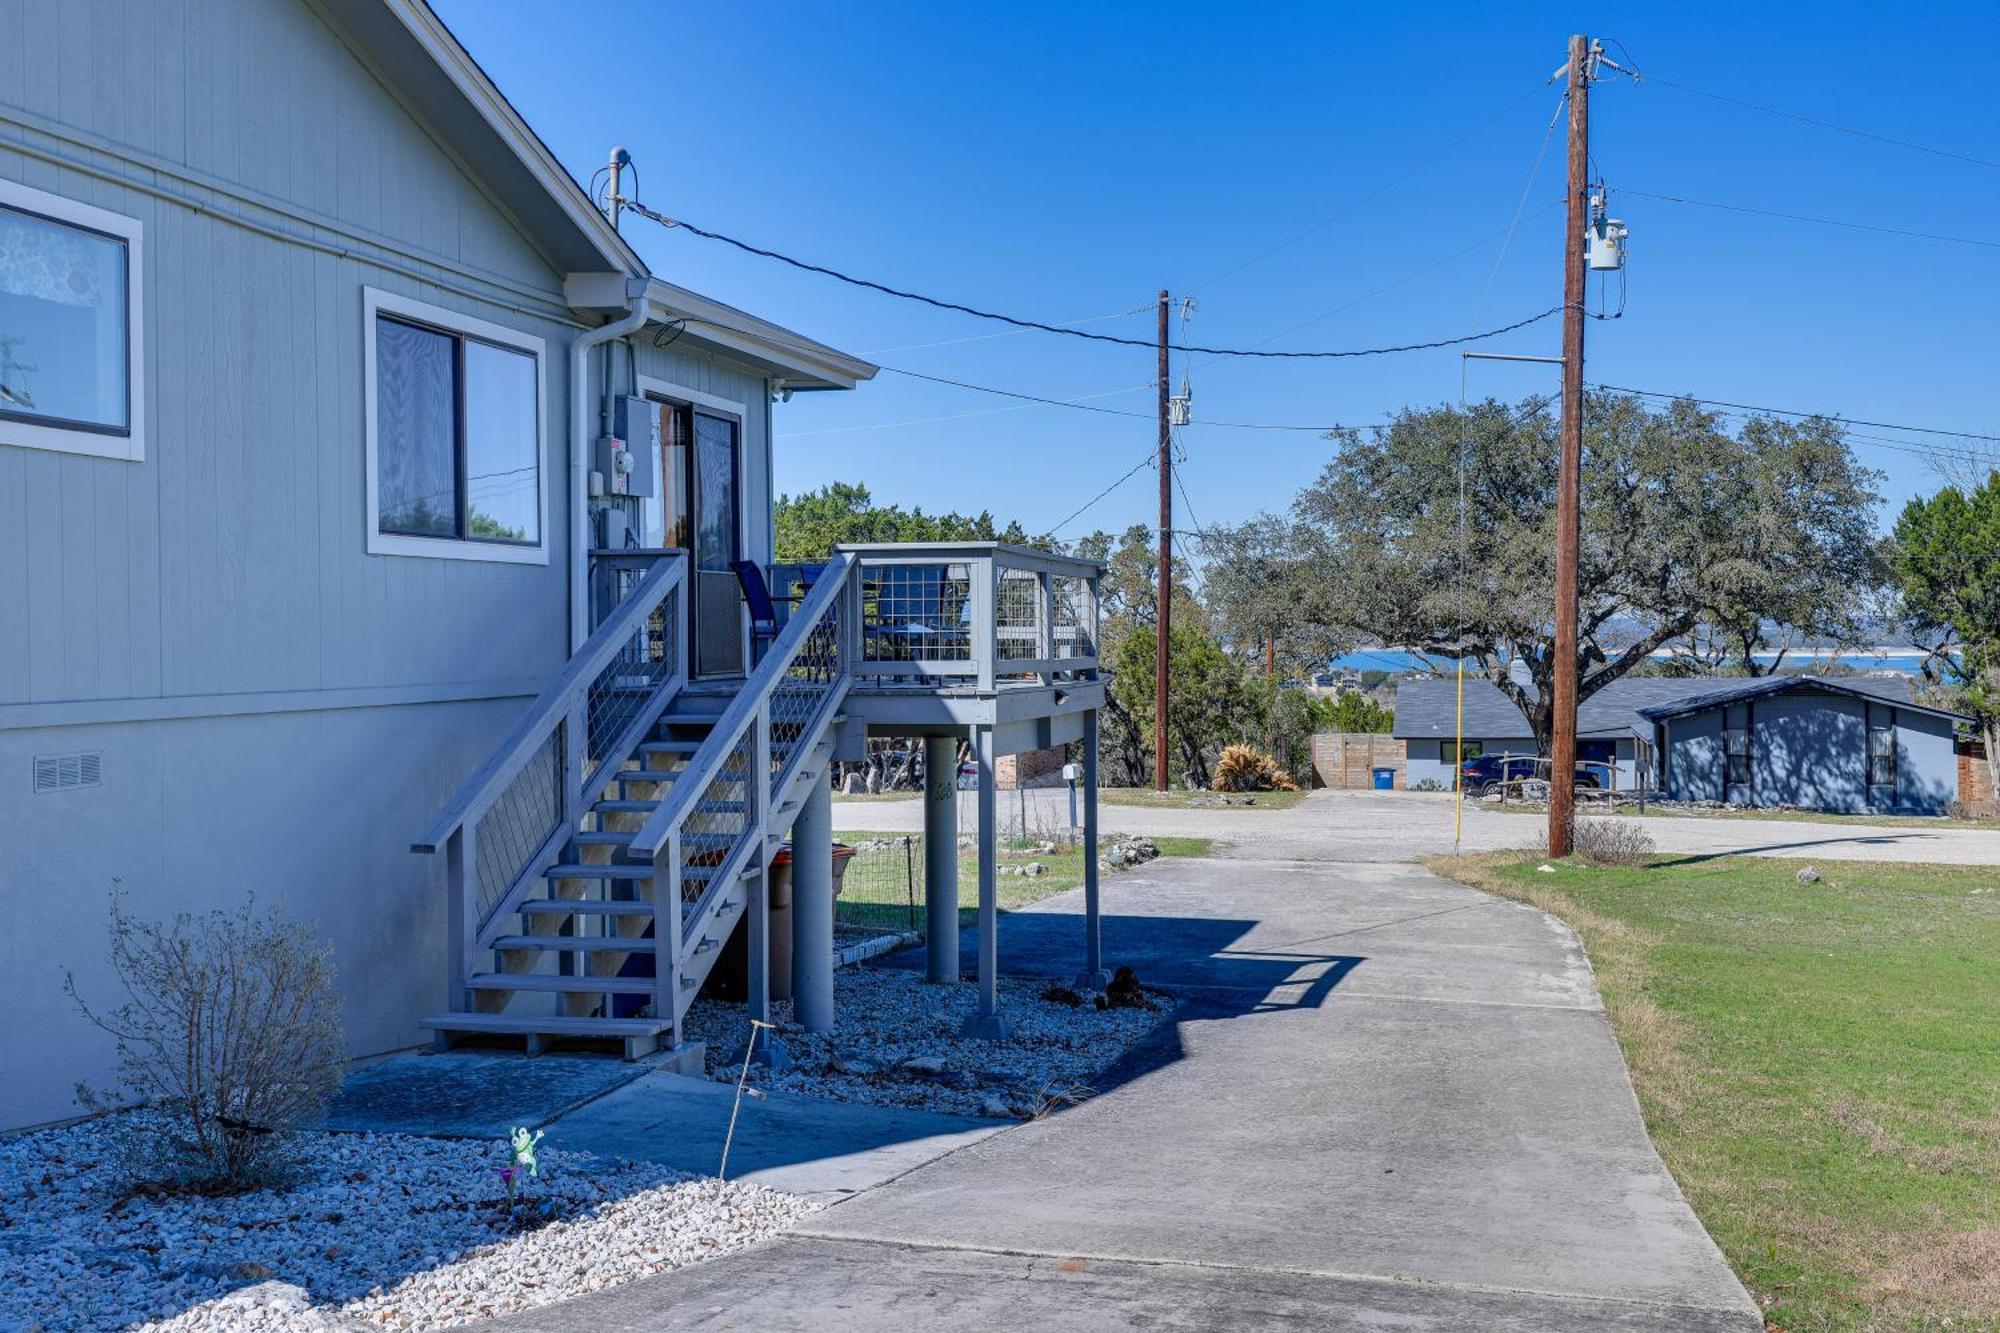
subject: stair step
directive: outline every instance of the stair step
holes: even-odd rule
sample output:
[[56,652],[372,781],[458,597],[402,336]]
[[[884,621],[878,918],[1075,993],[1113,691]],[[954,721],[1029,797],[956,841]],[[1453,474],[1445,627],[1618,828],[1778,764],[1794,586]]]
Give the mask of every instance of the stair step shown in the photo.
[[651,994],[655,985],[652,977],[603,977],[569,976],[539,973],[477,973],[468,980],[467,986],[472,989],[486,990],[588,993]]
[[544,873],[544,877],[550,879],[592,879],[647,880],[652,878],[654,871],[650,864],[614,863],[583,864],[571,863],[553,865]]
[[690,756],[700,750],[701,742],[690,740],[658,740],[641,743],[637,748],[638,753],[648,755],[657,754]]
[[613,779],[622,783],[634,783],[641,782],[662,785],[672,784],[678,777],[678,773],[655,769],[629,769],[620,771],[613,775]]
[[522,934],[496,937],[491,946],[494,950],[517,950],[534,949],[567,952],[603,952],[654,953],[655,942],[652,938],[640,937],[542,935]]
[[538,914],[571,914],[597,916],[650,916],[655,909],[650,901],[631,900],[575,899],[532,899],[522,902],[516,910],[523,915]]
[[628,846],[636,835],[636,831],[624,830],[590,830],[576,832],[572,837],[572,841],[579,847],[604,846]]
[[670,1029],[671,1023],[652,1018],[601,1018],[566,1016],[469,1013],[446,1013],[420,1019],[420,1026],[427,1030],[444,1031],[585,1037],[596,1036],[625,1037],[651,1037]]
[[659,808],[661,802],[649,800],[605,799],[594,803],[592,809],[600,813],[650,813]]

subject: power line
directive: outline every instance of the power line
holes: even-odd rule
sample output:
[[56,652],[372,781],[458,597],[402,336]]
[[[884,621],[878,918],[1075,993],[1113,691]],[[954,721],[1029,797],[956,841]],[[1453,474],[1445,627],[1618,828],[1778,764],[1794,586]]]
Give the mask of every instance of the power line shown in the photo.
[[2000,162],[1847,126],[1794,112],[1762,105],[1732,96],[1716,93],[1671,81],[1649,73],[1644,81],[1762,114],[1934,156],[1989,168],[2000,169]]
[[[625,207],[666,227],[682,229],[702,238],[718,241],[742,251],[886,295],[1025,329],[1114,345],[1155,349],[1157,342],[1102,333],[990,311],[855,276],[672,218],[640,204],[628,202]],[[1399,345],[1352,349],[1310,351],[1227,348],[1173,344],[1174,350],[1205,355],[1269,359],[1342,359],[1439,349],[1494,337],[1523,328],[1561,312],[1559,305],[1501,327],[1457,337]]]
[[1154,450],[1150,448],[1138,463],[1087,501],[1042,534],[1043,539],[1051,538],[1059,531],[1112,493],[1132,477],[1155,461]]
[[1646,199],[1734,212],[1777,219],[1895,236],[1994,249],[2000,249],[2000,241],[1928,232],[1884,225],[1856,222],[1850,220],[1792,213],[1724,202],[1696,199],[1683,196],[1653,193],[1621,185],[1620,193]]
[[[1023,401],[1032,404],[1061,407],[1107,415],[1152,419],[1153,413],[1097,406],[1078,399],[1060,399],[1002,389],[895,367],[880,366],[883,371],[929,382]],[[1155,388],[1154,383],[1150,381],[1139,388]],[[1127,392],[1132,391],[1128,389],[1113,392]]]
[[[1062,406],[1091,411],[1107,411],[1092,406],[1087,400],[1114,396],[1155,388],[1151,381],[1144,384],[1082,396],[1071,400],[1043,399],[1028,395],[1019,395],[1030,399],[1018,406],[993,408],[895,421],[779,433],[777,439],[791,439],[871,431],[948,422],[1029,409],[1039,405]],[[913,377],[937,379],[884,367],[880,367],[893,373],[909,374]],[[984,390],[1005,396],[1017,396],[1003,390]],[[1143,416],[1148,414],[1124,411],[1127,416]]]
[[[1097,406],[1078,399],[1060,399],[1030,394],[894,367],[882,366],[883,371],[958,388],[1021,400],[1033,404],[1071,408],[1101,414],[1152,420],[1155,413]],[[1337,423],[1277,423],[1224,420],[1193,419],[1189,425],[1217,428],[1285,432],[1309,432],[1323,434],[1337,430],[1357,428]],[[1140,388],[1154,388],[1154,384],[1150,382]]]
[[[1024,329],[1004,331],[973,335],[924,343],[876,349],[860,353],[867,357],[916,350],[923,350],[1019,336],[1036,330]],[[1109,314],[1063,322],[1066,328],[1109,321],[1149,312],[1152,306],[1148,305]]]
[[1730,408],[1766,415],[1808,418],[1822,417],[1840,424],[1995,443],[2000,443],[2000,435],[1989,434],[1846,417],[1822,410],[1809,411],[1785,409],[1703,398],[1692,394],[1644,390],[1598,383],[1590,386],[1594,390],[1668,400],[1686,399],[1706,406]]

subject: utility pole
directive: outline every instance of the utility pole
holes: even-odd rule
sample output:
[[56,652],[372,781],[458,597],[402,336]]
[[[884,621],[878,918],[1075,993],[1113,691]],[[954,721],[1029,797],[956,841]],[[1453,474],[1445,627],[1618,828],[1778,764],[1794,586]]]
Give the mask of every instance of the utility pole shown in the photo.
[[1169,293],[1163,289],[1158,294],[1158,433],[1159,525],[1157,573],[1155,741],[1155,791],[1165,792],[1168,788],[1169,691],[1168,687],[1172,573],[1171,440],[1170,432]]
[[1569,38],[1568,79],[1567,199],[1564,214],[1565,231],[1562,392],[1557,517],[1551,747],[1548,846],[1550,857],[1565,857],[1572,852],[1577,749],[1579,492],[1584,370],[1585,231],[1588,220],[1588,94],[1592,72],[1590,41],[1580,33]]

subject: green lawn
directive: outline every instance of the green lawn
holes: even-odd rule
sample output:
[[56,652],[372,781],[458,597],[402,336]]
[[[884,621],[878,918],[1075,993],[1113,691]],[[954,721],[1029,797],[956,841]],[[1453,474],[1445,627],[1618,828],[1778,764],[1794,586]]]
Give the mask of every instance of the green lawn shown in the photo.
[[[922,930],[922,882],[924,850],[920,839],[906,850],[900,845],[864,850],[849,862],[836,917],[844,925],[880,926],[899,930]],[[1003,849],[1002,866],[1039,863],[1047,869],[1037,877],[1002,875],[997,880],[1000,910],[1009,911],[1082,885],[1084,861],[1079,847],[1038,855]],[[977,917],[978,866],[974,849],[962,847],[959,858],[960,924],[971,924]],[[1163,837],[1150,839],[1159,849],[1162,857],[1200,857],[1210,855],[1212,840],[1203,838]],[[901,840],[904,834],[842,831],[836,835],[844,843]]]
[[1596,869],[1565,863],[1546,875],[1515,853],[1431,860],[1436,871],[1548,910],[1575,926],[1587,947],[1656,1145],[1704,1222],[1780,1331],[2000,1329],[2000,873],[1995,868],[1822,863],[1820,883],[1798,883],[1799,860],[1658,858],[1645,868]]
[[1254,799],[1255,804],[1250,806],[1220,806],[1204,807],[1197,804],[1205,798],[1214,798],[1218,793],[1196,790],[1176,789],[1163,793],[1143,788],[1100,788],[1100,804],[1131,807],[1177,809],[1194,807],[1250,813],[1263,810],[1281,810],[1296,807],[1307,794],[1301,791],[1284,792],[1280,791],[1245,793]]
[[[2000,819],[1983,818],[1961,819],[1938,816],[1849,815],[1805,810],[1735,809],[1695,809],[1673,808],[1650,804],[1642,812],[1636,804],[1624,803],[1607,809],[1592,802],[1587,809],[1629,817],[1639,816],[1737,820],[1779,820],[1827,824],[1942,829],[1957,828],[1983,830],[2000,830]],[[1546,814],[1546,805],[1512,802],[1503,804],[1479,802],[1478,809],[1508,813]]]

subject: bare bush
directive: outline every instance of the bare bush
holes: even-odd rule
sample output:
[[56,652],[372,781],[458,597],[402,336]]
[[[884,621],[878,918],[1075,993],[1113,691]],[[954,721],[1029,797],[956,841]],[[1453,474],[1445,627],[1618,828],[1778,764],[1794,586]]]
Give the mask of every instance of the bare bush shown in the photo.
[[1630,866],[1644,863],[1656,852],[1655,840],[1642,826],[1625,820],[1601,817],[1577,818],[1573,825],[1573,853],[1588,864],[1604,866]]
[[[1629,866],[1643,864],[1657,851],[1654,839],[1643,827],[1625,820],[1599,816],[1575,818],[1572,825],[1572,855],[1585,863],[1600,866]],[[1543,828],[1537,831],[1533,850],[1544,855],[1548,852],[1547,830]]]
[[224,1191],[256,1187],[282,1173],[293,1133],[319,1121],[339,1087],[345,1055],[331,948],[306,927],[246,904],[233,912],[216,911],[200,918],[181,914],[165,925],[128,916],[116,890],[111,905],[111,962],[127,998],[108,1012],[91,1008],[68,975],[65,988],[89,1020],[117,1041],[117,1089],[110,1094],[79,1083],[78,1102],[95,1113],[134,1107],[109,1119],[115,1147],[133,1187]]

